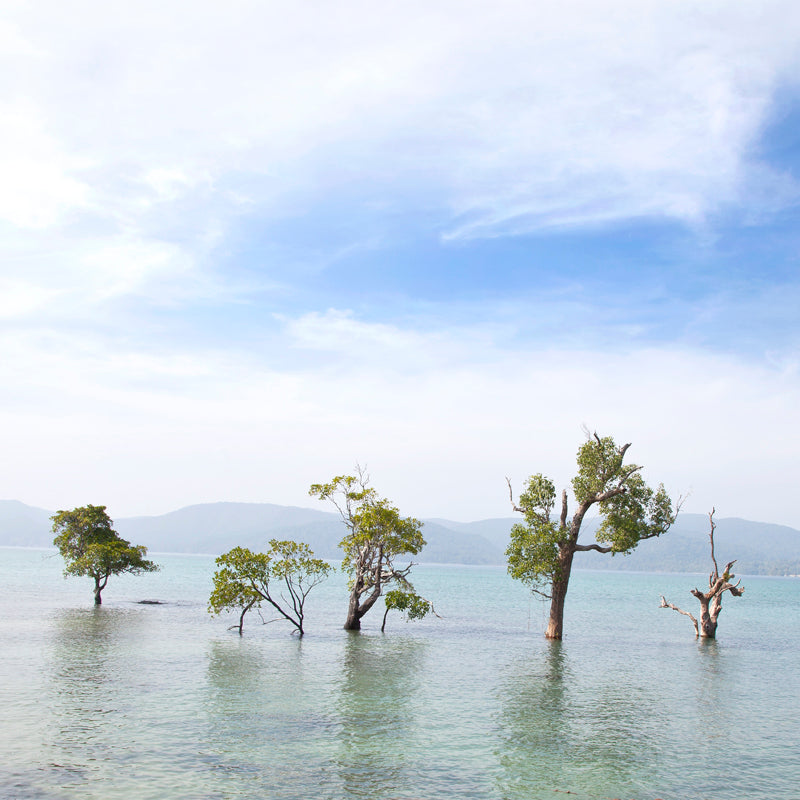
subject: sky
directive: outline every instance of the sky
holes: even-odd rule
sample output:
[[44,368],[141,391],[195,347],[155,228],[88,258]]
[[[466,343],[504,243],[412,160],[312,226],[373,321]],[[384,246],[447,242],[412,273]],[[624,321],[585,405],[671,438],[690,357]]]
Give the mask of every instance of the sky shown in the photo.
[[627,456],[692,511],[800,527],[798,448],[800,399],[800,4],[784,1],[604,0],[305,2],[174,0],[4,0],[0,22],[0,496],[51,510],[105,504],[112,517],[159,514],[204,501],[266,502],[315,507],[309,486],[365,465],[375,488],[409,515],[466,521],[511,515],[506,476],[518,490],[528,475],[541,472],[568,487],[585,429],[632,444]]

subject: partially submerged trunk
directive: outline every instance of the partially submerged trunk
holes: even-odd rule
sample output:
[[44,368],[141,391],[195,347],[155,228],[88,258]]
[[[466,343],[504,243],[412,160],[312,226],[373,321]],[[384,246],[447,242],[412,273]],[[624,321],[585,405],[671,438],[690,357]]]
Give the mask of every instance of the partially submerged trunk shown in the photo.
[[[546,639],[559,640],[563,639],[563,621],[566,595],[568,590],[574,556],[576,551],[593,549],[602,552],[606,552],[611,549],[596,544],[589,546],[578,545],[578,539],[583,519],[592,502],[584,502],[578,508],[570,524],[569,531],[559,547],[558,569],[552,580],[550,596],[551,600],[549,620],[545,635]],[[566,530],[567,510],[567,498],[566,491],[562,491],[562,507],[560,521],[561,528]]]
[[558,577],[554,579],[551,588],[551,600],[548,624],[545,634],[546,639],[561,640],[563,636],[563,621],[566,595],[568,590],[574,551],[570,549],[561,554],[559,567],[560,573]]
[[361,618],[364,613],[360,611],[359,598],[354,587],[350,597],[346,621],[344,625],[344,630],[361,630]]
[[[383,581],[383,576],[380,567],[373,576],[375,583],[369,586],[363,574],[357,574],[351,592],[348,606],[348,610],[344,629],[357,631],[361,629],[361,619],[373,606],[382,593]],[[368,592],[368,596],[362,601],[362,596]]]
[[722,609],[722,596],[727,590],[735,597],[741,596],[744,590],[739,581],[735,584],[730,583],[731,579],[735,577],[731,571],[735,561],[728,562],[720,576],[714,552],[714,533],[716,526],[713,520],[714,509],[709,513],[710,529],[709,534],[713,571],[709,576],[709,591],[703,592],[696,588],[690,591],[699,601],[701,607],[700,620],[696,619],[692,614],[666,601],[662,594],[660,607],[669,608],[689,618],[693,623],[696,637],[714,639],[716,635],[719,615]]
[[382,543],[371,553],[367,547],[360,553],[355,566],[355,574],[350,596],[344,629],[357,631],[361,629],[361,618],[371,609],[383,592],[384,585],[399,578],[404,577],[403,571],[394,570],[389,559],[385,555]]

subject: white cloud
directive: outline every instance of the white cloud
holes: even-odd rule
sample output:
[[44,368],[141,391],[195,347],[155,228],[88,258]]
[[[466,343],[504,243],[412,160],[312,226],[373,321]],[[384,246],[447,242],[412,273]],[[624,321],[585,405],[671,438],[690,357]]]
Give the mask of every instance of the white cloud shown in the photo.
[[[371,344],[354,358],[350,336],[326,343],[318,330],[325,367],[276,370],[253,351],[136,350],[118,341],[104,346],[78,335],[44,338],[6,337],[0,380],[8,389],[1,417],[7,450],[16,454],[0,470],[6,495],[52,507],[87,502],[107,502],[117,515],[165,511],[187,503],[225,499],[307,504],[307,485],[351,468],[357,460],[370,466],[376,485],[410,513],[468,519],[507,514],[504,475],[519,483],[531,472],[543,470],[564,486],[571,476],[582,424],[633,443],[630,458],[645,465],[648,479],[665,483],[674,496],[692,490],[688,510],[705,511],[714,504],[722,515],[800,525],[792,500],[796,458],[791,432],[800,424],[800,383],[796,370],[770,370],[730,357],[665,348],[643,349],[626,353],[496,346],[489,330],[469,329],[431,336],[357,322],[357,335]],[[476,343],[476,358],[465,358],[464,336]],[[327,322],[334,331],[343,321],[331,313]]]
[[[800,11],[794,3],[627,2],[502,3],[384,3],[379,7],[359,1],[313,6],[240,1],[222,11],[217,3],[141,2],[135,13],[121,15],[116,5],[85,0],[77,5],[37,4],[35,15],[20,5],[5,28],[18,30],[35,57],[18,48],[6,56],[23,65],[21,86],[41,122],[25,144],[21,127],[4,152],[21,154],[33,178],[29,201],[1,206],[16,224],[52,224],[67,205],[84,208],[84,179],[73,165],[92,161],[90,200],[97,211],[122,204],[129,214],[144,213],[129,182],[152,186],[165,203],[201,182],[228,188],[217,196],[217,214],[239,214],[248,198],[269,215],[289,205],[301,208],[326,192],[388,193],[395,201],[436,203],[448,237],[467,237],[648,216],[665,216],[698,224],[724,204],[748,204],[752,145],[766,119],[773,93],[797,68]],[[244,171],[261,178],[246,185],[239,179]],[[127,200],[115,195],[126,179]],[[459,220],[446,226],[449,213]]]
[[55,136],[46,132],[39,110],[23,104],[4,104],[0,102],[0,176],[0,219],[20,228],[43,229],[60,223],[66,213],[85,207],[89,188],[73,175],[83,164],[82,160],[67,153]]

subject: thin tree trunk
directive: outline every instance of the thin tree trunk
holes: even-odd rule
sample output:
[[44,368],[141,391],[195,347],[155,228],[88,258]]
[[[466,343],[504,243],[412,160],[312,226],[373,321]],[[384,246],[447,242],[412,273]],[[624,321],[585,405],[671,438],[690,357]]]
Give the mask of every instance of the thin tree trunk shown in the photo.
[[101,594],[102,588],[100,585],[99,580],[96,579],[96,582],[94,590],[94,605],[98,606],[102,604]]

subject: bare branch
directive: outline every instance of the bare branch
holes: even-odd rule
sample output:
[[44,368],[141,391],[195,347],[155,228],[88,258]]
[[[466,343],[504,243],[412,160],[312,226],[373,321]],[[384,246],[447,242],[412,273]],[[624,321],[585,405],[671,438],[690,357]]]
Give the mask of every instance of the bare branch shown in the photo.
[[514,503],[512,486],[509,478],[506,476],[506,481],[508,486],[511,505],[513,510],[520,513],[524,513],[523,509],[519,507]]
[[709,514],[710,529],[709,536],[713,566],[713,571],[708,578],[708,590],[704,592],[697,588],[692,589],[691,593],[700,602],[701,610],[701,619],[700,623],[691,615],[666,602],[662,595],[662,606],[667,606],[691,618],[695,626],[696,635],[706,638],[715,638],[719,615],[722,609],[722,597],[726,591],[730,591],[733,596],[737,597],[742,596],[744,589],[740,587],[741,580],[734,584],[730,582],[731,578],[735,577],[731,571],[736,560],[728,561],[721,576],[714,550],[714,534],[716,526],[713,519],[715,508]]
[[709,513],[710,531],[709,535],[711,552],[711,558],[714,565],[714,573],[715,577],[719,575],[717,561],[716,563],[714,548],[714,533],[716,526],[713,520],[715,509],[713,506],[712,511]]
[[677,612],[690,618],[695,628],[696,637],[699,637],[699,627],[697,619],[690,613],[666,601],[665,597],[661,594],[661,599],[660,608],[668,608]]

